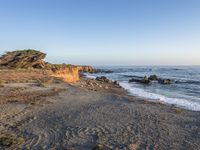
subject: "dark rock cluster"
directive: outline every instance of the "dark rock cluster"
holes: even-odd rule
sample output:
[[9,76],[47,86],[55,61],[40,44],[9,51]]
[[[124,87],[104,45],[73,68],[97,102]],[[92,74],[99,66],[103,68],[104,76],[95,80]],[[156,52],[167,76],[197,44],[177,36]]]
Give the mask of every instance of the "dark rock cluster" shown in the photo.
[[110,80],[104,76],[100,76],[102,77],[97,77],[96,80],[98,81],[110,83],[112,81]]
[[143,77],[135,77],[129,80],[129,82],[133,82],[145,84],[149,84],[153,81],[156,81],[161,84],[170,84],[173,82],[169,79],[165,79],[159,78],[159,77],[155,75],[152,75],[148,77],[147,76]]
[[148,84],[151,82],[147,77],[146,75],[145,77],[141,78],[133,78],[128,81],[131,82],[135,82],[139,83]]
[[102,82],[106,83],[110,83],[116,86],[120,87],[119,83],[117,81],[113,81],[109,79],[104,76],[100,76],[102,77],[97,77],[96,80]]
[[161,84],[171,84],[173,82],[169,79],[160,79],[157,81]]

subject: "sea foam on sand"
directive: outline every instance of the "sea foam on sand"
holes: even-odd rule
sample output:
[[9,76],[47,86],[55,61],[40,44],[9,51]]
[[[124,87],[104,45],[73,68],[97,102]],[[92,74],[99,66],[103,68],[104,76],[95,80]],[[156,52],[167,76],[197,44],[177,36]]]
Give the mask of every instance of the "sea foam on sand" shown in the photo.
[[185,99],[170,98],[165,96],[153,93],[147,92],[143,89],[133,87],[128,83],[124,82],[120,82],[120,85],[125,89],[131,94],[137,96],[145,98],[149,98],[150,100],[154,100],[170,104],[173,104],[180,107],[194,111],[200,111],[200,104],[198,103],[189,101]]

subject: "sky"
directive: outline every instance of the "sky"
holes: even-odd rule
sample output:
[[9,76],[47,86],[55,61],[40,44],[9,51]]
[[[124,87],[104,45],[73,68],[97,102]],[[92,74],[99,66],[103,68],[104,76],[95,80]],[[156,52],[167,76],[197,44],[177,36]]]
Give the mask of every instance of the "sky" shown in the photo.
[[0,0],[0,54],[9,51],[21,49],[35,49],[47,53],[46,60],[52,63],[64,63],[92,65],[183,65],[200,65],[200,0]]

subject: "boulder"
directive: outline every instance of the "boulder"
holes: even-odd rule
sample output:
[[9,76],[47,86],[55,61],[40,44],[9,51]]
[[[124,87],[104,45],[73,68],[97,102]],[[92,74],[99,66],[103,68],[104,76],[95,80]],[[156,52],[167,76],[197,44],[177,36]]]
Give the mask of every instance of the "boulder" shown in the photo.
[[148,80],[155,81],[159,80],[157,79],[159,78],[155,75],[150,75],[148,78]]
[[97,77],[96,80],[98,81],[105,82],[109,83],[111,81],[104,76],[100,76],[102,77]]
[[116,81],[114,81],[113,84],[119,86],[119,83]]
[[121,88],[120,84],[116,81],[114,81],[110,80],[104,76],[100,76],[102,77],[97,77],[96,79],[98,82],[99,80],[101,84],[106,83],[114,85],[116,87]]
[[171,80],[169,79],[160,79],[157,81],[161,84],[171,84]]
[[133,82],[145,84],[150,84],[151,82],[146,75],[144,78],[133,78],[129,80],[129,82]]
[[117,87],[122,88],[118,82],[116,80],[115,82],[114,80],[113,85]]
[[156,81],[161,84],[170,84],[173,82],[169,79],[162,79],[157,77],[159,76],[153,75],[152,75],[148,77],[146,76],[142,78],[143,77],[133,76],[133,78],[129,80],[129,82],[133,82],[145,84],[150,84],[152,80],[153,81]]

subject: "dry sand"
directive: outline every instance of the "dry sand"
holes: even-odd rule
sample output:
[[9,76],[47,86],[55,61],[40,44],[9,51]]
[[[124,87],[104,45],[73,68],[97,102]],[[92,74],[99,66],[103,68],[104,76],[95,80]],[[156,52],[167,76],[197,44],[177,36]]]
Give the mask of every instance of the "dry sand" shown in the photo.
[[[4,87],[0,87],[0,135],[0,149],[68,149],[82,150],[101,149],[126,149],[134,150],[138,149],[145,150],[167,150],[175,149],[196,150],[200,149],[200,112],[194,112],[178,108],[174,106],[151,102],[127,95],[125,91],[108,83],[101,83],[96,81],[83,78],[81,81],[74,85],[70,85],[62,82],[49,84],[47,87],[42,87],[32,83],[15,83],[5,84]],[[93,82],[91,85],[87,82]]]

